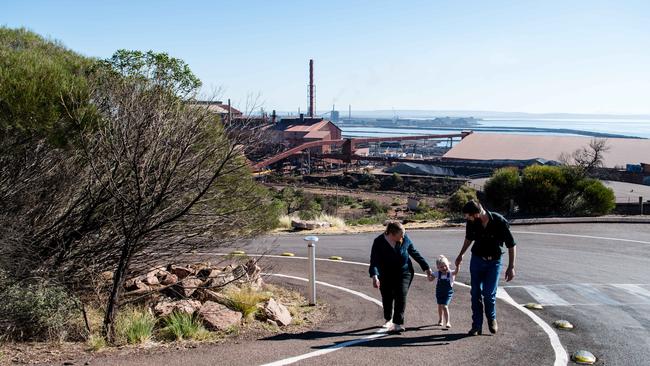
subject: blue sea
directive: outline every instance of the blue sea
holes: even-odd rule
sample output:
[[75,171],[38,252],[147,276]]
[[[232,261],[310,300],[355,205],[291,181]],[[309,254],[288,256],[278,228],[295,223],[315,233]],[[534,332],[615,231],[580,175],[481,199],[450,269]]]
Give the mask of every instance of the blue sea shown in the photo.
[[584,136],[593,133],[603,133],[631,137],[650,138],[650,119],[599,119],[565,118],[561,119],[541,118],[534,119],[498,118],[484,118],[479,121],[479,125],[471,127],[455,128],[433,128],[429,129],[398,127],[394,128],[374,127],[363,127],[341,126],[344,137],[371,137],[437,134],[445,134],[468,129],[476,132],[493,133],[511,133],[545,135],[565,135]]

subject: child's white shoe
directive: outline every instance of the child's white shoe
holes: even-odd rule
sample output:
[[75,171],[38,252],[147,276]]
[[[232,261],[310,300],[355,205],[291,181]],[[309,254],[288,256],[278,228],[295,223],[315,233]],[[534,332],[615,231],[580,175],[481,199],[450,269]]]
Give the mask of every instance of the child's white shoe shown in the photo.
[[383,329],[391,329],[393,326],[392,320],[391,322],[390,320],[388,321],[384,324],[382,326]]

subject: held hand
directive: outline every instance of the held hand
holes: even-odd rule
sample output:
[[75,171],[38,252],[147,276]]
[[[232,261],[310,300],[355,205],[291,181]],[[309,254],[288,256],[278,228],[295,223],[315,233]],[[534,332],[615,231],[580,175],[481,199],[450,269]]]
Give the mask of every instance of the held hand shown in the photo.
[[515,272],[514,268],[510,267],[508,267],[508,268],[506,271],[505,278],[506,282],[509,282],[515,278]]
[[463,255],[458,255],[458,256],[455,261],[455,264],[457,271],[463,259]]
[[428,269],[424,272],[427,274],[427,278],[430,282],[433,281],[434,281],[435,277],[433,275],[433,271],[432,273],[431,269]]
[[459,272],[459,267],[457,266],[454,271],[453,274],[455,277]]
[[380,287],[380,282],[378,278],[378,276],[377,278],[376,276],[372,278],[373,283],[373,287],[379,289]]

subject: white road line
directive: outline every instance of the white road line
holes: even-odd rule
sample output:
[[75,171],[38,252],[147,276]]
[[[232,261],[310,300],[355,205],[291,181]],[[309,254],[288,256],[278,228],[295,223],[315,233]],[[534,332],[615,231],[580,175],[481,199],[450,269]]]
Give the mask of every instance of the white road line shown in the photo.
[[586,285],[568,284],[567,286],[579,295],[592,301],[593,303],[602,304],[615,306],[622,305],[621,303],[609,297],[605,293],[590,285]]
[[523,288],[539,303],[542,305],[565,306],[569,305],[569,303],[554,292],[549,289],[545,286],[524,286]]
[[650,301],[650,291],[638,285],[632,284],[612,284],[611,286],[621,289],[630,294],[637,297],[647,301]]
[[[645,241],[619,238],[605,237],[585,235],[574,234],[556,233],[543,232],[527,231],[523,231],[511,230],[512,233],[534,235],[557,236],[591,239],[604,240],[636,243],[650,245],[650,241]],[[443,232],[445,231],[450,232],[465,232],[465,230],[449,229],[443,230],[437,230]]]
[[516,303],[503,287],[499,287],[497,291],[497,297],[521,311],[529,317],[545,331],[548,336],[555,355],[554,366],[566,366],[568,363],[568,355],[561,343],[558,335],[553,328],[538,316],[528,309]]
[[[529,317],[544,330],[548,337],[555,354],[554,366],[568,365],[568,356],[565,349],[564,349],[555,330],[535,314],[531,311],[516,303],[502,287],[499,287],[497,293],[497,298],[501,299],[515,308],[521,311]],[[337,261],[317,258],[317,260],[327,260],[333,262],[346,263],[367,266],[369,265],[367,263],[344,261]],[[289,257],[273,255],[257,255],[253,254],[248,256],[264,256],[276,258],[285,258],[308,259],[305,257]],[[457,282],[456,284],[466,287],[471,287],[467,285]],[[207,254],[223,255],[225,254],[209,253],[203,253]],[[425,276],[421,274],[417,274],[415,275]],[[267,364],[270,365],[277,365],[275,364]]]
[[[346,347],[370,341],[388,335],[385,329],[381,329],[375,333],[364,337],[336,344],[332,346],[319,350],[269,363],[264,364],[261,366],[278,366],[287,365],[306,359],[319,356],[333,352]],[[382,302],[363,293],[339,286],[320,281],[316,281],[317,284],[332,288],[352,294],[374,303],[381,307],[382,306]],[[270,276],[293,279],[306,282],[309,280],[301,277],[279,274],[265,274]]]

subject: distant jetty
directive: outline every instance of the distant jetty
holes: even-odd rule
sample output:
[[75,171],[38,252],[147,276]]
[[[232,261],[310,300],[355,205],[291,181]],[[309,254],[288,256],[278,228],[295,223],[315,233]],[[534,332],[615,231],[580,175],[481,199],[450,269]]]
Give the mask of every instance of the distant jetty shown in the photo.
[[344,119],[337,122],[340,126],[370,127],[393,128],[397,127],[420,128],[438,128],[443,127],[466,128],[478,126],[480,120],[473,117],[436,117],[438,118],[426,119],[385,118],[360,118]]

